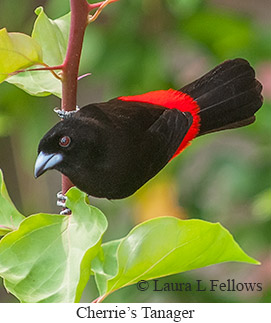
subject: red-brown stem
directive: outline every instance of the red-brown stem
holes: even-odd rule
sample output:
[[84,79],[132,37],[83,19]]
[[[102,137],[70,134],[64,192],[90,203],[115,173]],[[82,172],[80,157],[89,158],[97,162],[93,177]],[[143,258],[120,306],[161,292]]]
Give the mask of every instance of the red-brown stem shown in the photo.
[[[62,102],[61,106],[63,110],[68,111],[75,110],[77,101],[77,82],[80,58],[85,30],[87,26],[88,21],[89,5],[86,0],[70,0],[71,14],[71,22],[68,46],[67,53],[63,64],[62,75]],[[62,178],[62,193],[65,194],[69,188],[73,186],[71,182],[67,177],[63,175]]]
[[45,67],[25,69],[18,70],[12,73],[10,73],[6,74],[10,76],[15,75],[19,74],[18,73],[34,71],[50,71],[54,76],[60,80],[62,80],[60,76],[54,71],[57,70],[62,70],[63,66],[64,65],[50,66],[49,66],[45,64],[37,63],[37,65],[42,65]]
[[50,70],[48,71],[55,70],[61,70],[63,67],[63,65],[58,65],[56,66],[47,66],[34,68],[18,70],[17,69],[16,73],[26,72],[33,71],[43,71],[43,70],[45,71]]
[[88,7],[89,11],[94,10],[92,9],[98,8],[102,5],[104,1],[96,3],[93,4],[89,4]]
[[[108,0],[90,5],[86,0],[70,0],[71,16],[71,22],[67,53],[64,61],[62,65],[62,73],[61,77],[62,81],[62,102],[61,106],[64,111],[76,110],[77,94],[77,86],[79,65],[85,30],[89,22],[89,11],[97,7],[96,17],[94,13],[93,21],[97,18],[102,9],[106,6],[106,3],[114,2],[119,0],[113,0],[109,2]],[[65,194],[73,185],[69,179],[66,176],[62,175],[62,194]]]
[[100,296],[94,300],[93,299],[92,303],[100,303],[111,293],[106,293],[108,294],[105,294],[101,296]]
[[[92,9],[98,8],[103,5],[105,1],[100,2],[91,4],[88,4],[89,11],[94,10]],[[113,0],[110,2],[115,2],[119,0]]]

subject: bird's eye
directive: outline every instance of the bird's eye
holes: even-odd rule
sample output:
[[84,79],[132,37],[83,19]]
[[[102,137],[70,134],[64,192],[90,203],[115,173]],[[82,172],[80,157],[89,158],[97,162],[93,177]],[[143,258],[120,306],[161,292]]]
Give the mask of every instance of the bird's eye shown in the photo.
[[64,136],[62,137],[61,137],[59,141],[59,145],[62,147],[66,147],[65,148],[69,146],[71,142],[71,138],[68,136]]

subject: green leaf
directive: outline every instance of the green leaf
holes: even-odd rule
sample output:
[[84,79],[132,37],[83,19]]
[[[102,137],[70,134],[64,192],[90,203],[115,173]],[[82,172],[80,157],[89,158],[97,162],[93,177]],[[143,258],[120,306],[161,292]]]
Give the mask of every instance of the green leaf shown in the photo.
[[70,12],[62,17],[55,20],[50,19],[44,12],[43,7],[39,7],[34,11],[38,16],[34,24],[32,33],[32,37],[39,43],[42,48],[43,52],[43,59],[45,63],[51,66],[63,64],[62,63],[65,57],[68,42],[70,21]]
[[107,227],[107,222],[105,217],[102,212],[86,203],[86,195],[74,187],[67,194],[67,206],[73,211],[71,216],[44,214],[38,214],[30,216],[21,222],[19,229],[8,234],[0,241],[0,274],[4,279],[4,283],[7,290],[16,296],[22,302],[70,302],[79,301],[83,290],[90,275],[90,261],[95,257],[99,250],[102,236]]
[[[41,46],[43,53],[43,60],[46,65],[53,66],[60,65],[63,63],[67,49],[70,23],[70,13],[67,14],[60,18],[53,20],[47,17],[42,7],[38,7],[35,12],[38,16],[34,24],[32,34],[32,38]],[[22,89],[31,95],[40,96],[44,96],[53,94],[61,98],[62,86],[61,81],[53,76],[53,74],[49,71],[31,71],[29,72],[21,73],[10,77],[7,81]]]
[[117,275],[118,266],[117,261],[117,251],[120,244],[122,240],[118,240],[112,241],[103,244],[97,257],[93,259],[91,266],[92,266],[92,271],[94,272],[95,278],[100,295],[106,294],[107,286],[107,281],[111,278]]
[[53,76],[53,74],[48,71],[28,71],[26,72],[20,73],[11,77],[6,80],[8,83],[16,85],[19,88],[23,90],[29,94],[35,96],[41,96],[39,97],[47,96],[52,94],[60,98],[62,93],[62,86],[61,81]]
[[42,62],[42,52],[40,47],[34,39],[27,35],[20,33],[8,33],[6,29],[4,28],[0,30],[0,82],[1,82],[8,78],[10,73],[12,73],[20,69],[23,69]]
[[121,242],[113,242],[103,245],[103,256],[99,255],[93,262],[92,270],[94,271],[97,284],[101,295],[105,295],[125,286],[133,284],[141,280],[147,280],[182,272],[224,262],[232,261],[245,262],[253,264],[259,264],[259,262],[245,254],[245,253],[234,240],[231,234],[218,223],[211,223],[200,220],[182,220],[172,217],[162,217],[150,220],[136,226]]
[[0,168],[0,236],[2,236],[9,232],[13,231],[13,230],[17,229],[20,223],[25,217],[17,211],[17,210],[13,204],[9,196],[4,182],[2,170]]

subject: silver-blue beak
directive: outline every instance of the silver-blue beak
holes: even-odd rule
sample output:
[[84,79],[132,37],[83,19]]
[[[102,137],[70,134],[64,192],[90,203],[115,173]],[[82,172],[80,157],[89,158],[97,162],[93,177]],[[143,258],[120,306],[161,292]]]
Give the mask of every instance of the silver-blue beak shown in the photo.
[[62,154],[58,153],[47,154],[42,151],[41,151],[38,156],[36,160],[34,174],[35,178],[39,177],[41,175],[46,171],[53,168],[63,160],[63,158]]

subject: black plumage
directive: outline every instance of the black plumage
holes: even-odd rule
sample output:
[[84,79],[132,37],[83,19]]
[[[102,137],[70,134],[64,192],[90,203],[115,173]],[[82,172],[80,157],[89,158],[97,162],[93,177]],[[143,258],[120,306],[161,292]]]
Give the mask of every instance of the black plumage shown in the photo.
[[[246,61],[241,59],[226,61],[196,81],[173,93],[182,92],[192,97],[200,109],[191,108],[186,96],[180,97],[180,107],[174,108],[167,106],[148,102],[134,101],[133,97],[123,100],[117,98],[104,103],[91,104],[82,108],[71,117],[60,122],[47,132],[40,142],[38,150],[39,154],[35,169],[35,176],[38,177],[48,169],[56,169],[68,177],[77,187],[91,195],[111,199],[117,199],[124,198],[132,194],[154,176],[168,163],[182,143],[188,135],[192,138],[206,133],[245,125],[254,121],[254,113],[262,106],[261,87],[260,83],[256,80],[254,71]],[[200,124],[195,124],[196,115],[200,116]],[[156,95],[155,91],[152,96]]]
[[227,60],[197,80],[179,90],[186,93],[195,99],[199,105],[200,111],[201,125],[199,135],[205,134],[211,132],[244,126],[254,122],[255,118],[254,113],[262,106],[263,100],[261,93],[262,89],[261,83],[255,79],[255,71],[246,60],[243,59]]
[[[132,194],[147,181],[160,171],[167,163],[175,152],[186,133],[192,121],[190,117],[177,110],[170,110],[144,103],[134,104],[127,102],[111,100],[106,103],[92,104],[81,109],[73,117],[58,123],[43,138],[39,146],[39,150],[50,154],[60,151],[64,156],[63,161],[53,167],[70,178],[77,187],[91,195],[98,197],[105,197],[109,199],[118,199],[126,197]],[[59,147],[59,140],[67,135],[72,139],[69,147]],[[129,113],[130,110],[137,113]]]

